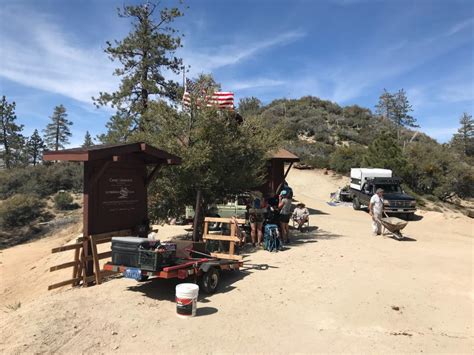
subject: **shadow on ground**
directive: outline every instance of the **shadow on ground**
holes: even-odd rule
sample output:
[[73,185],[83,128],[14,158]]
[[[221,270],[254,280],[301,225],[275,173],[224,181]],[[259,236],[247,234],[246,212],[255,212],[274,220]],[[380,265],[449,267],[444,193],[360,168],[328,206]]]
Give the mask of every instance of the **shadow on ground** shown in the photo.
[[[190,278],[182,280],[180,279],[165,279],[153,278],[148,281],[137,283],[137,285],[128,287],[128,291],[139,292],[143,294],[143,296],[158,300],[175,302],[175,289],[178,284],[187,282],[192,283],[196,282],[194,278]],[[221,277],[218,288],[217,293],[226,293],[232,291],[236,288],[233,284],[241,280],[250,274],[249,269],[243,269],[240,271],[223,271]],[[204,303],[208,302],[208,298],[212,297],[212,295],[208,295],[201,292],[200,291],[198,300]]]
[[417,239],[409,237],[404,235],[403,238],[400,239],[388,233],[384,233],[384,236],[388,238],[395,240],[393,241],[404,242],[416,242],[417,240]]
[[412,218],[407,220],[409,221],[421,221],[424,217],[420,215],[415,214],[411,217]]
[[[311,216],[312,215],[328,215],[330,214],[317,209],[311,208],[307,206],[306,207]],[[294,209],[299,202],[298,200],[294,199],[293,198],[292,205],[292,210],[294,210]]]
[[316,226],[304,227],[303,232],[301,232],[295,229],[290,229],[290,240],[291,242],[289,246],[295,246],[302,245],[308,243],[313,243],[319,240],[329,240],[339,238],[344,236],[332,233],[321,229]]
[[[338,238],[343,237],[342,235],[331,233],[318,228],[317,226],[312,226],[304,228],[304,232],[301,232],[293,228],[290,228],[290,244],[284,245],[282,252],[283,251],[290,249],[294,247],[304,246],[305,244],[316,243],[320,240],[330,240]],[[259,251],[264,251],[263,247],[254,247],[250,244],[246,244],[246,245],[240,248],[240,254],[245,257]]]
[[[394,213],[388,213],[389,218],[390,217],[394,217],[399,218],[406,221],[410,222],[414,222],[421,221],[424,217],[420,215],[414,214],[410,217],[409,218],[406,214],[400,213],[402,214]],[[368,208],[365,207],[360,210],[366,212],[367,214],[369,213]]]

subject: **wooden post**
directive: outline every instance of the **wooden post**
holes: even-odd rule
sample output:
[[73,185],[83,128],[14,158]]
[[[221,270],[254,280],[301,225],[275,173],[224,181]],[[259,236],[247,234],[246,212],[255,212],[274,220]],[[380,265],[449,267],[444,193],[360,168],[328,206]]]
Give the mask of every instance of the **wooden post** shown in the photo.
[[[233,237],[237,236],[236,235],[236,224],[232,221],[231,220],[230,229],[230,235]],[[234,255],[235,251],[235,243],[234,241],[230,241],[229,248],[229,254]]]
[[78,247],[74,252],[74,262],[76,262],[76,263],[73,267],[73,269],[72,278],[76,278],[78,273],[79,262],[80,250]]
[[83,253],[85,261],[84,269],[84,280],[85,282],[85,277],[93,275],[93,261],[88,259],[89,254],[91,249],[89,234],[91,221],[89,219],[89,197],[92,193],[92,189],[95,187],[91,183],[93,179],[93,167],[90,162],[84,162],[84,172],[83,209]]
[[200,234],[198,229],[199,227],[199,222],[201,210],[202,198],[202,192],[200,188],[197,192],[196,200],[195,213],[193,225],[193,241],[197,243],[200,239]]
[[101,270],[100,269],[100,265],[99,261],[98,256],[97,246],[94,239],[94,236],[91,236],[91,243],[90,243],[92,251],[93,260],[95,272],[95,277],[96,283],[97,285],[101,283],[101,278],[100,274]]
[[284,175],[283,180],[279,185],[275,192],[278,194],[284,183],[291,168],[293,164],[293,162],[291,162]]

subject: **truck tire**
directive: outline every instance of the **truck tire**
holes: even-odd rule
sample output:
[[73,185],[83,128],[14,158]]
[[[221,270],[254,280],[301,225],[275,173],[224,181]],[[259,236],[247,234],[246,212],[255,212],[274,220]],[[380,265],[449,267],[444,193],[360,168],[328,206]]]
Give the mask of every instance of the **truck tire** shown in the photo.
[[359,201],[357,197],[354,197],[352,203],[353,201],[353,209],[356,210],[360,210],[361,208],[360,202]]

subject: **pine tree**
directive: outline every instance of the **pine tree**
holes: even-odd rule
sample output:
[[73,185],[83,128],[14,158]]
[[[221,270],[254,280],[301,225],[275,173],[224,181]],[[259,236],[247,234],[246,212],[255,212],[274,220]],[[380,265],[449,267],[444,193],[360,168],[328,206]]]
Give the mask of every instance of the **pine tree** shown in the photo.
[[73,123],[67,119],[67,115],[65,107],[63,105],[59,105],[54,108],[53,115],[50,117],[52,121],[46,128],[44,131],[44,137],[46,145],[49,149],[57,151],[60,148],[65,148],[63,147],[70,142],[68,138],[72,135],[69,128]]
[[369,145],[366,153],[363,158],[363,166],[371,168],[384,168],[393,170],[396,176],[405,176],[407,163],[403,155],[401,148],[392,134],[382,134]]
[[83,145],[81,146],[84,148],[88,148],[94,145],[93,141],[89,132],[90,131],[86,131],[86,132]]
[[34,165],[34,166],[40,162],[42,158],[42,153],[44,149],[46,146],[37,129],[36,128],[34,132],[32,135],[29,139],[26,146],[26,151],[28,159],[28,162]]
[[143,132],[147,124],[147,111],[151,100],[156,97],[167,98],[173,101],[177,99],[179,85],[174,81],[165,79],[164,72],[170,72],[179,73],[182,67],[182,60],[174,56],[175,50],[181,47],[181,39],[176,30],[170,24],[177,18],[183,15],[178,8],[162,8],[156,17],[155,12],[158,5],[148,2],[144,5],[126,6],[118,10],[118,16],[125,18],[131,18],[133,25],[133,29],[122,41],[106,42],[107,46],[105,50],[111,60],[117,60],[121,63],[121,67],[115,70],[114,75],[121,77],[121,83],[119,89],[113,93],[100,92],[98,98],[93,98],[97,106],[109,105],[116,109],[116,113],[107,124],[108,132],[99,138],[103,141],[108,142],[127,141],[131,132],[138,131]]
[[412,106],[409,101],[403,88],[394,94],[389,93],[385,88],[384,91],[380,97],[377,105],[376,106],[376,112],[380,115],[390,120],[395,124],[397,132],[397,141],[400,141],[400,132],[403,127],[419,127],[416,123],[416,119],[412,116],[410,114],[413,110]]
[[375,106],[377,114],[387,119],[392,120],[393,120],[394,110],[394,103],[395,105],[394,95],[390,93],[385,89],[384,90],[382,94],[379,98],[379,103]]
[[23,129],[23,125],[15,123],[17,117],[15,113],[16,104],[15,102],[9,103],[3,95],[0,104],[0,141],[3,149],[0,152],[0,159],[5,167],[9,169],[18,164],[22,159],[21,153],[24,143],[24,138],[21,133]]
[[462,154],[466,156],[470,157],[474,156],[474,121],[471,114],[464,112],[460,119],[460,123],[461,127],[459,128],[457,133],[452,136],[451,145],[458,151]]

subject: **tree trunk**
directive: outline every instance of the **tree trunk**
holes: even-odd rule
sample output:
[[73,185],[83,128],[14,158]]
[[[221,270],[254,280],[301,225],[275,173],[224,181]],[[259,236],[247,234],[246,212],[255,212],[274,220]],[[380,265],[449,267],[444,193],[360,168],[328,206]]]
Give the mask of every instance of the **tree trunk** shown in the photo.
[[59,145],[59,120],[57,121],[56,130],[56,138],[55,147],[55,151],[58,151]]
[[[143,71],[141,81],[141,92],[142,110],[139,125],[139,130],[143,132],[145,131],[144,123],[145,123],[144,115],[146,114],[148,106],[148,98],[149,94],[147,89],[145,87],[146,82],[147,84],[148,78],[148,74],[149,68],[147,64],[143,69]],[[142,60],[145,61],[147,60],[148,53],[145,49],[143,52],[143,56]]]
[[201,237],[201,225],[200,221],[201,217],[201,213],[202,207],[201,209],[202,201],[202,192],[200,188],[197,192],[196,200],[195,213],[193,225],[193,241],[196,242],[200,241]]
[[8,169],[10,169],[10,156],[8,140],[7,139],[6,125],[4,122],[3,129],[3,143],[5,151],[4,161],[5,163],[5,167]]
[[35,143],[35,146],[33,148],[33,166],[36,166],[36,164],[38,153],[38,149]]

